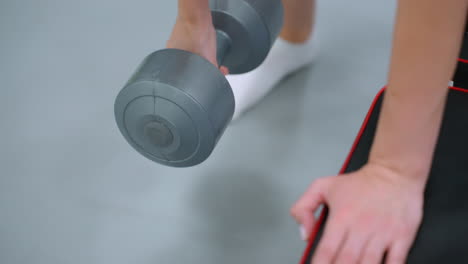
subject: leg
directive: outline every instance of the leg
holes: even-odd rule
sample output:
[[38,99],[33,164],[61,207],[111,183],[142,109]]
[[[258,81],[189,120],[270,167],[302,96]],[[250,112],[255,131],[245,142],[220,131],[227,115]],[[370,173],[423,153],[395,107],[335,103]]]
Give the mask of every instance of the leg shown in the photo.
[[315,4],[315,0],[283,0],[284,10],[284,24],[280,36],[282,39],[292,43],[302,43],[306,42],[309,38],[312,32],[314,24]]
[[312,35],[315,19],[315,0],[282,0],[284,7],[284,24],[279,38],[273,46],[266,60],[256,69],[246,74],[234,75],[230,75],[227,77],[233,89],[236,100],[236,109],[234,115],[234,119],[236,119],[262,99],[286,76],[311,63],[315,57],[317,46],[316,40]]

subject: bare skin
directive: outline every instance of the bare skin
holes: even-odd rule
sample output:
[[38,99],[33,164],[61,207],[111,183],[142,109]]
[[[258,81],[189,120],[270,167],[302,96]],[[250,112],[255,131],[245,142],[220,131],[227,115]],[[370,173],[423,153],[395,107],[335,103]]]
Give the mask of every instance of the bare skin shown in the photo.
[[389,83],[369,161],[361,170],[344,176],[323,178],[312,184],[303,196],[291,209],[291,214],[306,230],[308,236],[316,223],[313,214],[321,204],[327,204],[330,209],[330,213],[324,235],[314,255],[312,264],[348,263],[371,263],[380,264],[386,251],[388,254],[386,264],[403,264],[413,243],[423,217],[423,195],[441,122],[447,91],[447,84],[454,74],[457,58],[459,54],[468,8],[468,0],[399,0],[398,13],[394,35],[393,51],[389,76]]
[[308,40],[312,34],[315,21],[315,0],[283,0],[284,10],[284,21],[283,28],[280,34],[280,37],[285,40],[292,43],[302,43]]
[[[216,40],[215,33],[209,8],[208,0],[178,0],[178,15],[171,35],[167,43],[167,48],[175,48],[190,51],[204,57],[217,66],[216,55]],[[314,25],[315,0],[283,0],[285,12],[284,17],[284,25],[280,37],[292,43],[302,43],[309,39]],[[224,67],[219,68],[224,74],[228,74],[228,69]]]

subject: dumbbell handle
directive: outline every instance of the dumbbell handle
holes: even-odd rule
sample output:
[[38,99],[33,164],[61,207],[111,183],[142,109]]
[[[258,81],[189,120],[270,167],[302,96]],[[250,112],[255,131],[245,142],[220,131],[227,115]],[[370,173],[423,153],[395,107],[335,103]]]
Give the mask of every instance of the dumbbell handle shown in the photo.
[[219,66],[222,66],[222,64],[226,55],[229,51],[230,50],[232,41],[228,35],[224,32],[220,30],[216,30],[217,48],[217,61]]

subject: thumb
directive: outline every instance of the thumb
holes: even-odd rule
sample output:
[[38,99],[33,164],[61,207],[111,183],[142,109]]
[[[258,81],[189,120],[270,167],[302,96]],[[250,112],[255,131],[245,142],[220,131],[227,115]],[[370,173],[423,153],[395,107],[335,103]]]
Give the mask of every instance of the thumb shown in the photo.
[[317,180],[312,184],[310,186],[301,198],[295,203],[291,209],[291,214],[293,218],[297,221],[300,226],[301,236],[303,240],[308,240],[316,224],[317,220],[314,214],[321,206],[321,205],[326,203],[326,198],[325,194],[329,184],[327,178]]

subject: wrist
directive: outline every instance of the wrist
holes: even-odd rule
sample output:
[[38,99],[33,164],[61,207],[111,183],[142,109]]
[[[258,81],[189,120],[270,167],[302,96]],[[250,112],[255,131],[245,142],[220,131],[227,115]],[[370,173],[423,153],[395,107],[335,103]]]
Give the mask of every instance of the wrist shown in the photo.
[[412,186],[417,189],[423,191],[427,181],[429,174],[430,168],[430,164],[428,165],[424,162],[421,161],[412,163],[408,165],[403,162],[393,161],[373,158],[371,157],[368,162],[365,166],[366,167],[372,170],[376,170],[384,172],[378,175],[383,175],[386,179],[399,184],[403,184],[406,186]]
[[206,34],[210,34],[213,32],[214,28],[211,17],[211,14],[208,19],[206,18],[184,17],[180,15],[179,14],[176,21],[176,25],[182,27],[180,28],[184,28],[186,33],[193,36],[198,36],[202,38],[205,38]]
[[212,26],[212,19],[211,12],[208,7],[207,9],[197,10],[179,10],[177,18],[177,22],[182,23],[196,27],[203,27]]

